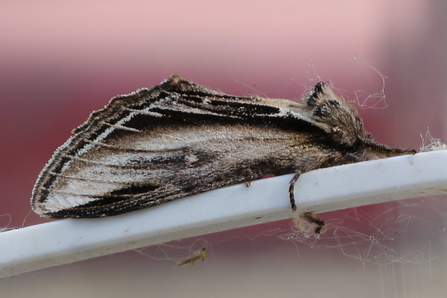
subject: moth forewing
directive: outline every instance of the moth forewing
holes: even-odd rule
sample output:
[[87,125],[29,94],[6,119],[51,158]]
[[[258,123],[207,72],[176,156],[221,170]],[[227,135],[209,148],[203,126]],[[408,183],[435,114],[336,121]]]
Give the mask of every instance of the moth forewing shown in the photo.
[[[290,189],[301,173],[319,168],[377,158],[378,155],[365,154],[374,143],[372,139],[366,140],[367,133],[357,112],[341,97],[337,96],[321,81],[304,98],[303,103],[296,103],[288,100],[253,97],[238,97],[224,94],[188,81],[175,74],[157,86],[115,98],[103,109],[92,113],[87,121],[76,130],[74,135],[56,151],[39,176],[33,191],[32,204],[33,210],[42,216],[58,218],[73,217],[97,217],[114,215],[161,204],[175,199],[225,186],[259,179],[268,174],[279,175],[297,172]],[[410,149],[391,149],[379,143],[375,148],[389,156],[413,153]],[[293,209],[293,190],[290,194]]]

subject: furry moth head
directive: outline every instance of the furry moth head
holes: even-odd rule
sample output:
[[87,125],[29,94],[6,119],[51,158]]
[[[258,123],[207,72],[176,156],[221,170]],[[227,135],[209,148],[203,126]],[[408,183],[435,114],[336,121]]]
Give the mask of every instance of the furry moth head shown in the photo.
[[314,87],[304,98],[305,103],[307,104],[311,111],[310,117],[322,128],[331,135],[335,143],[337,143],[343,146],[353,146],[358,142],[370,139],[370,135],[364,128],[363,122],[357,111],[341,96],[337,94],[323,82],[319,82]]

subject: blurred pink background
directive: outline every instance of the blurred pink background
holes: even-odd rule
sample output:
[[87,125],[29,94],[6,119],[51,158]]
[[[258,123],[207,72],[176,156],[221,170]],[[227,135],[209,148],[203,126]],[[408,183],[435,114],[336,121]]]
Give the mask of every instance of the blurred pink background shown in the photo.
[[[254,93],[274,97],[297,99],[319,78],[330,81],[349,99],[355,100],[355,91],[361,90],[360,100],[382,90],[382,79],[373,68],[386,77],[385,93],[388,109],[361,109],[366,126],[378,140],[391,146],[420,147],[420,133],[424,134],[429,126],[433,136],[445,138],[446,46],[444,12],[441,1],[412,1],[374,2],[342,1],[322,2],[318,1],[242,2],[173,1],[149,3],[144,1],[124,2],[117,1],[63,2],[58,1],[28,2],[17,1],[3,4],[0,13],[1,40],[0,81],[1,114],[0,209],[2,214],[12,214],[10,227],[19,227],[30,210],[29,200],[32,188],[38,174],[55,149],[69,137],[72,129],[83,123],[91,111],[101,108],[114,96],[157,84],[174,72],[204,85],[235,95]],[[29,225],[42,221],[32,212],[25,224]]]
[[432,136],[446,140],[446,101],[447,3],[441,0],[423,1],[412,0],[386,1],[198,1],[3,1],[0,10],[0,125],[0,228],[14,228],[31,225],[46,222],[31,211],[29,201],[34,183],[40,171],[56,149],[71,135],[71,130],[84,122],[92,111],[104,107],[113,96],[156,85],[173,73],[226,93],[238,95],[256,94],[297,100],[319,79],[329,81],[349,100],[362,102],[371,94],[381,93],[383,86],[381,73],[385,78],[386,105],[373,98],[368,99],[365,107],[378,103],[379,108],[358,108],[368,129],[379,142],[394,146],[420,148],[422,135],[430,128]]

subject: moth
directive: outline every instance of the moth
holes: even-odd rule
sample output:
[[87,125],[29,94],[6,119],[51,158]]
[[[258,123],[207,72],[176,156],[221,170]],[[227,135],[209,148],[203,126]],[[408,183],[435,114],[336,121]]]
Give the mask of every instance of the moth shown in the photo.
[[413,149],[390,148],[375,141],[365,129],[361,118],[355,109],[324,82],[319,82],[304,96],[302,103],[281,99],[264,98],[253,96],[241,97],[224,94],[189,81],[177,75],[172,76],[151,89],[141,89],[130,94],[113,98],[105,108],[93,112],[86,122],[73,131],[74,135],[58,148],[40,174],[34,187],[31,202],[33,210],[43,217],[58,218],[85,218],[109,216],[158,205],[183,197],[230,185],[247,182],[271,175],[296,174],[290,183],[289,196],[292,211],[297,210],[293,193],[294,186],[300,175],[312,170],[345,164],[414,153]]

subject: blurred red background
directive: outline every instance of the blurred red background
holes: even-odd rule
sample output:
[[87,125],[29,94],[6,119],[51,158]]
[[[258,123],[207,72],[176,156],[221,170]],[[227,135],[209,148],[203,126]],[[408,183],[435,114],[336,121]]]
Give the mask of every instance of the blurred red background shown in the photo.
[[[420,134],[425,134],[428,128],[434,136],[445,139],[446,23],[445,18],[446,4],[441,1],[279,1],[226,1],[221,3],[204,1],[129,2],[111,1],[74,2],[48,1],[13,1],[1,4],[0,15],[1,46],[0,51],[0,122],[0,215],[11,215],[0,217],[0,227],[19,227],[30,211],[29,201],[33,185],[40,171],[55,149],[69,137],[72,129],[83,123],[91,111],[101,108],[114,96],[157,84],[174,72],[198,83],[235,95],[258,94],[264,96],[297,99],[319,79],[330,81],[347,99],[362,101],[372,94],[380,93],[383,87],[381,74],[386,77],[385,84],[386,106],[379,102],[380,109],[360,109],[367,129],[380,141],[389,145],[418,148],[421,144]],[[31,212],[24,225],[47,221]],[[377,100],[371,97],[365,106],[372,106]]]

